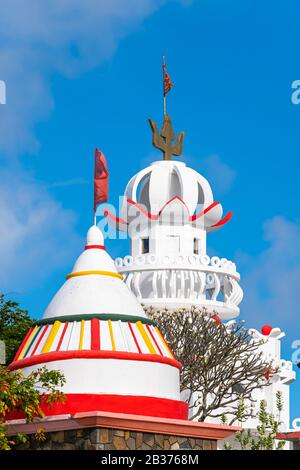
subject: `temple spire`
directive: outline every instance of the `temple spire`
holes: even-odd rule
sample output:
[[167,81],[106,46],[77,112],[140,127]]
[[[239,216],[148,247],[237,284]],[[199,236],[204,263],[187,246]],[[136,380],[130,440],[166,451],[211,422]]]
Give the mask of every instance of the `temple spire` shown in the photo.
[[155,121],[149,118],[149,122],[153,133],[152,142],[153,146],[157,148],[163,152],[163,160],[171,160],[173,155],[175,156],[179,156],[182,154],[183,146],[183,140],[186,132],[181,132],[177,135],[175,143],[172,142],[175,140],[175,135],[170,117],[167,113],[164,117],[163,125],[160,134],[159,133],[157,125]]
[[149,122],[153,133],[152,142],[153,146],[157,148],[163,152],[163,160],[171,160],[173,155],[178,156],[182,154],[183,146],[184,132],[180,132],[176,138],[175,142],[175,135],[170,117],[167,113],[166,104],[166,95],[169,93],[173,86],[173,84],[169,75],[166,70],[165,54],[162,58],[163,80],[163,103],[164,117],[162,129],[160,133],[159,133],[157,125],[155,121],[149,118]]

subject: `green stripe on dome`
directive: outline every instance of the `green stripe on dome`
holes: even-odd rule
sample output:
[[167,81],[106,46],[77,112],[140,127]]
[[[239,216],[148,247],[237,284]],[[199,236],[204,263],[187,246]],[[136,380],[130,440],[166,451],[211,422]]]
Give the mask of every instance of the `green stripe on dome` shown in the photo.
[[39,325],[51,324],[57,321],[65,322],[70,321],[70,322],[74,321],[89,320],[95,318],[102,320],[106,320],[128,322],[135,323],[139,321],[142,323],[157,326],[156,322],[150,319],[138,316],[125,315],[121,314],[84,314],[82,315],[69,315],[61,316],[46,318],[36,321],[32,326]]

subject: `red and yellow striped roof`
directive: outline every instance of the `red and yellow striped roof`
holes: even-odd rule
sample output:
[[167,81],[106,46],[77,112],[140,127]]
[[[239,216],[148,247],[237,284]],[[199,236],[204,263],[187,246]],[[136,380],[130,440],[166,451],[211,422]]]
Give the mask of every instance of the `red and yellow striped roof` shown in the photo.
[[[74,353],[74,357],[82,357],[76,353],[83,351],[95,353],[98,358],[100,353],[128,353],[127,358],[139,356],[139,360],[147,360],[147,355],[155,356],[158,362],[170,362],[162,360],[164,358],[177,363],[169,347],[157,327],[150,320],[138,319],[134,321],[125,321],[125,317],[121,320],[109,319],[90,315],[85,318],[68,320],[67,318],[55,319],[51,324],[44,321],[37,322],[29,331],[19,349],[11,366],[12,369],[21,367],[31,363],[30,359],[34,359],[34,363],[43,362],[43,357],[51,355],[51,360],[55,360],[55,352],[60,359],[64,357],[61,353]],[[68,358],[73,357],[68,354]]]

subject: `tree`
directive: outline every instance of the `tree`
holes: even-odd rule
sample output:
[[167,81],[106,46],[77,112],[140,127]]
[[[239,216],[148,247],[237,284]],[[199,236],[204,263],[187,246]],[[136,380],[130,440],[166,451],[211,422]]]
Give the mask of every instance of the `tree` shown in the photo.
[[[21,434],[17,436],[17,440],[11,440],[7,435],[7,429],[5,423],[5,417],[11,412],[17,410],[22,411],[27,421],[32,421],[34,417],[43,417],[44,415],[41,406],[43,404],[50,408],[55,402],[65,402],[64,394],[59,389],[65,384],[65,379],[62,373],[58,371],[48,371],[45,366],[32,372],[25,378],[21,370],[11,371],[6,367],[0,365],[0,450],[10,450],[12,446],[18,442],[23,442],[27,439],[25,435]],[[36,437],[43,441],[43,431],[41,428],[37,433]]]
[[[267,404],[263,399],[260,403],[260,409],[258,415],[259,423],[256,430],[246,429],[243,428],[243,422],[245,421],[246,417],[244,400],[240,398],[236,416],[241,429],[235,435],[235,440],[241,450],[282,450],[285,445],[286,441],[279,441],[276,439],[280,424],[281,424],[280,415],[283,408],[282,394],[279,390],[276,394],[276,403],[277,415],[275,416],[267,412]],[[224,450],[233,450],[233,446],[228,442],[224,444]],[[226,418],[224,415],[222,422],[226,425]]]
[[30,327],[34,322],[34,320],[30,318],[27,310],[19,309],[19,303],[8,300],[6,300],[4,294],[0,294],[0,340],[5,341],[6,355],[6,363],[9,364],[13,359],[21,343]]
[[[230,322],[226,325],[222,323],[216,313],[213,317],[204,309],[195,307],[173,311],[164,310],[160,311],[151,307],[145,309],[149,317],[158,323],[161,331],[174,354],[183,367],[181,371],[181,390],[187,398],[192,415],[191,419],[203,421],[208,417],[221,417],[224,413],[224,406],[227,414],[232,416],[231,424],[236,421],[235,413],[240,398],[249,403],[253,402],[252,393],[256,389],[266,386],[268,382],[266,375],[271,369],[271,364],[265,360],[258,348],[261,343],[254,340],[241,322]],[[246,411],[251,416],[251,406]]]

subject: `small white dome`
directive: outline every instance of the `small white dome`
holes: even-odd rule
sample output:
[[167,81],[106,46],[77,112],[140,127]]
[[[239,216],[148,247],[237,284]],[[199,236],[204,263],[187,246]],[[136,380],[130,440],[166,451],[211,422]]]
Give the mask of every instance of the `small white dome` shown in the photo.
[[102,233],[100,229],[95,225],[91,226],[87,233],[87,246],[90,245],[98,245],[103,246],[104,244],[104,238]]
[[123,281],[121,276],[117,271],[114,262],[103,246],[104,240],[101,230],[98,227],[94,226],[89,229],[87,236],[87,244],[82,254],[78,257],[70,274],[68,274],[67,279],[52,300],[45,311],[43,318],[49,318],[73,315],[96,314],[117,314],[146,317],[144,311],[136,298]]

